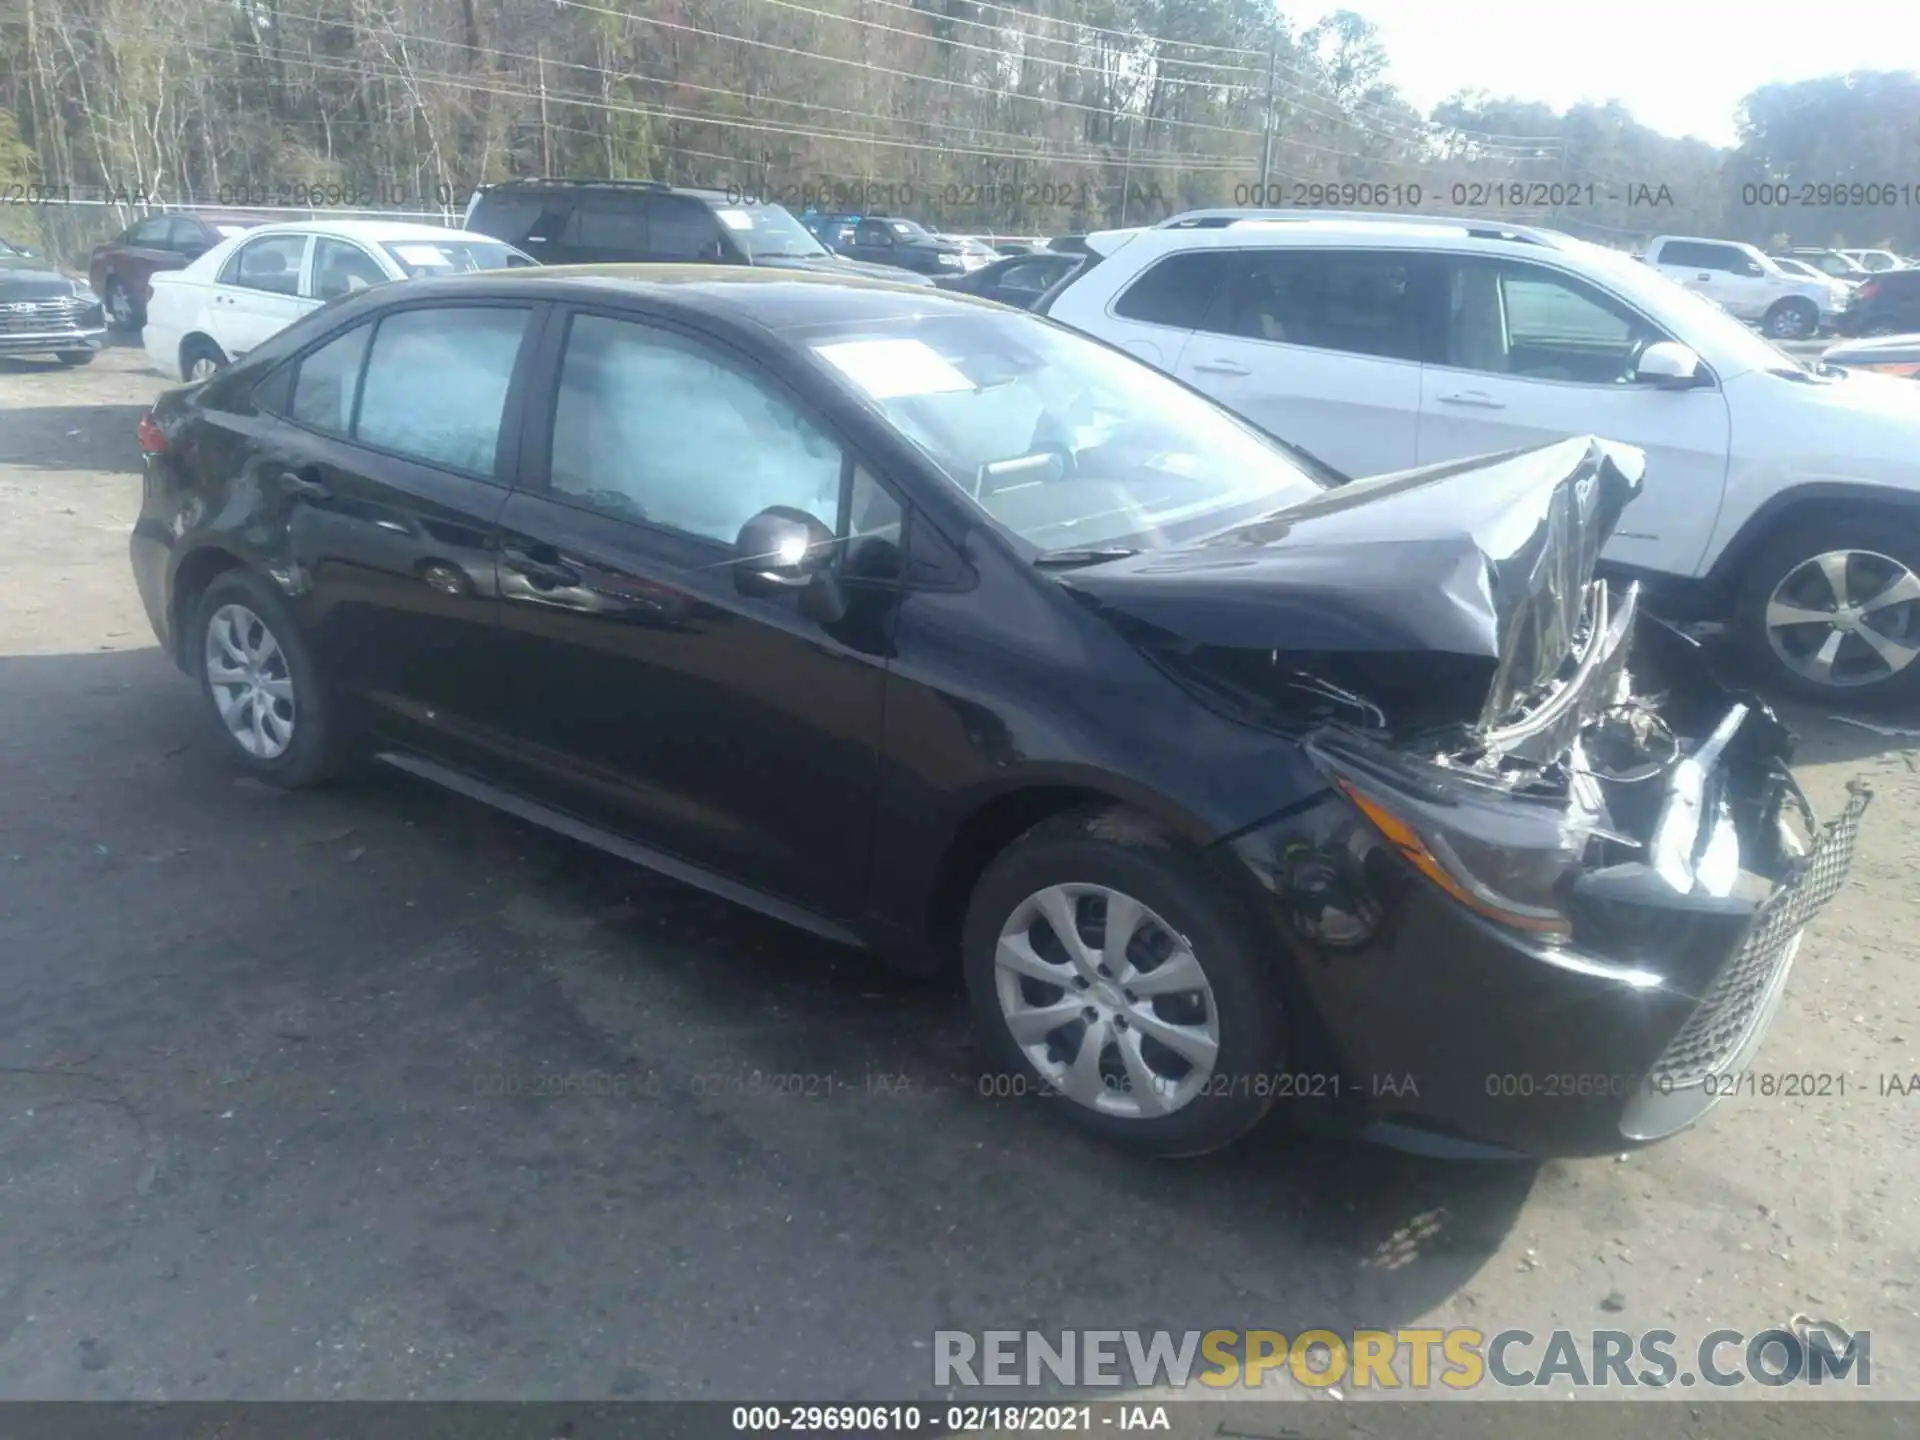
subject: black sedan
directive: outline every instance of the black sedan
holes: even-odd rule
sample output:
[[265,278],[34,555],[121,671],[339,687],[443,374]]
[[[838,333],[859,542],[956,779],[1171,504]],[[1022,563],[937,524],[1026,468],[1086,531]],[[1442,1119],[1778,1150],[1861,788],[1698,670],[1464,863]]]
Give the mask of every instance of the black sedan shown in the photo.
[[1081,266],[1085,256],[1039,252],[1008,257],[961,275],[938,276],[934,281],[937,286],[1025,309],[1031,308],[1042,295]]
[[1638,453],[1586,439],[1336,487],[1309,461],[1143,363],[1039,318],[926,289],[746,269],[506,272],[370,289],[306,317],[207,382],[165,395],[140,425],[148,469],[131,562],[156,635],[203,690],[210,733],[263,782],[302,786],[362,754],[919,972],[962,971],[992,1060],[983,1090],[1057,1097],[1053,1110],[1142,1153],[1191,1154],[1233,1141],[1276,1105],[1413,1146],[1478,1153],[1604,1151],[1670,1134],[1698,1117],[1761,1041],[1804,923],[1843,883],[1864,794],[1822,831],[1784,770],[1787,736],[1761,703],[1722,691],[1687,639],[1639,613],[1635,591],[1594,578],[1595,555],[1639,484]]

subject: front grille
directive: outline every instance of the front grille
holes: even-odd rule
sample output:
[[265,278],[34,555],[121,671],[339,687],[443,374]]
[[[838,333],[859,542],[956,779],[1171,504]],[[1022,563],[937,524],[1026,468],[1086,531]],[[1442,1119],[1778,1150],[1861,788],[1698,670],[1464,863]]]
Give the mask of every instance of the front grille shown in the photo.
[[68,297],[47,300],[0,302],[0,335],[67,333],[73,331],[91,303],[79,297]]
[[1775,891],[1761,908],[1739,952],[1723,969],[1693,1014],[1653,1066],[1651,1078],[1664,1089],[1691,1087],[1723,1068],[1746,1046],[1778,986],[1783,983],[1801,931],[1844,885],[1852,863],[1860,821],[1871,798],[1871,790],[1857,780],[1849,784],[1849,799],[1844,811],[1824,828],[1792,879]]

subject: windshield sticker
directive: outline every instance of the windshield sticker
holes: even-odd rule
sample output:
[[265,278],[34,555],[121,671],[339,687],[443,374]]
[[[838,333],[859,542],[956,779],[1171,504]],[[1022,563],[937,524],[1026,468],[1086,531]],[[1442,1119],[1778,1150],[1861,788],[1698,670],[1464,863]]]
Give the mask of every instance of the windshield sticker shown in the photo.
[[397,245],[394,251],[402,261],[411,265],[427,267],[449,266],[451,262],[441,249],[430,245]]
[[731,229],[738,231],[745,231],[753,229],[753,220],[746,212],[738,209],[723,208],[715,211],[721,222]]
[[923,341],[903,339],[846,341],[817,347],[815,351],[875,400],[972,391],[978,388],[966,376]]

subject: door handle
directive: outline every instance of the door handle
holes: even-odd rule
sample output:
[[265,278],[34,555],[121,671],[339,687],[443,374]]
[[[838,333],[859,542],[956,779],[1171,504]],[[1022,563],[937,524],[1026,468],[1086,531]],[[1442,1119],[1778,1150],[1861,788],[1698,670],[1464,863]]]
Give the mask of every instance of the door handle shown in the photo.
[[1699,272],[1695,278],[1699,281],[1710,281],[1712,278],[1711,272]]
[[1197,372],[1235,376],[1247,376],[1252,373],[1250,369],[1235,362],[1223,359],[1195,363],[1192,368]]
[[1497,409],[1505,408],[1506,403],[1485,392],[1469,391],[1442,395],[1436,398],[1442,403],[1474,408]]
[[578,571],[559,561],[558,554],[549,547],[535,547],[533,551],[515,546],[507,546],[501,550],[501,562],[505,568],[524,577],[537,589],[571,588],[580,585],[581,577]]
[[279,484],[292,498],[313,501],[326,500],[332,496],[329,487],[319,480],[290,470],[279,475]]

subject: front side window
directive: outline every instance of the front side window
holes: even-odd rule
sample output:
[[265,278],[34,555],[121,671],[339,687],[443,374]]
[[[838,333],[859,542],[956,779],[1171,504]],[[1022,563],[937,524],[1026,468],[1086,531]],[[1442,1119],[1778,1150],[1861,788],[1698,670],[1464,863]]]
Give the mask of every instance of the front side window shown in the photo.
[[656,196],[648,201],[649,254],[652,259],[663,262],[686,261],[719,261],[723,255],[719,222],[710,208],[698,200],[677,196]]
[[329,300],[385,282],[390,278],[374,259],[356,244],[328,237],[316,239],[314,262],[314,297]]
[[1263,249],[1225,253],[1229,263],[1226,290],[1219,307],[1204,327],[1218,333],[1364,355],[1407,360],[1420,359],[1419,294],[1415,283],[1414,258],[1401,253]]
[[397,312],[386,316],[378,323],[367,364],[355,439],[409,457],[483,476],[493,476],[506,398],[529,316],[527,309],[499,307],[445,307]]
[[1633,311],[1592,286],[1549,269],[1520,262],[1461,259],[1448,266],[1446,322],[1441,363],[1464,369],[1536,379],[1609,384],[1630,380],[1633,359],[1645,344],[1668,338]]
[[767,382],[706,346],[640,323],[580,314],[570,326],[554,411],[550,487],[555,494],[623,518],[648,523],[731,545],[748,518],[773,505],[806,510],[831,528],[838,524],[844,452],[832,439]]
[[825,326],[807,339],[817,359],[925,454],[937,471],[1007,529],[1043,551],[1117,545],[1143,549],[1188,542],[1319,493],[1322,485],[1281,446],[1160,371],[1074,332],[1010,310]]
[[360,325],[310,352],[297,365],[290,414],[293,420],[325,432],[345,436],[350,433],[362,365],[373,326]]
[[855,227],[856,241],[862,245],[889,246],[893,244],[893,237],[885,222],[877,220],[863,220]]
[[301,234],[278,234],[258,238],[244,244],[228,259],[219,276],[220,283],[237,287],[290,296],[297,295],[302,265],[309,238]]
[[595,197],[589,199],[577,213],[574,243],[583,248],[609,250],[644,256],[647,246],[646,219],[636,199],[625,201],[617,197]]

